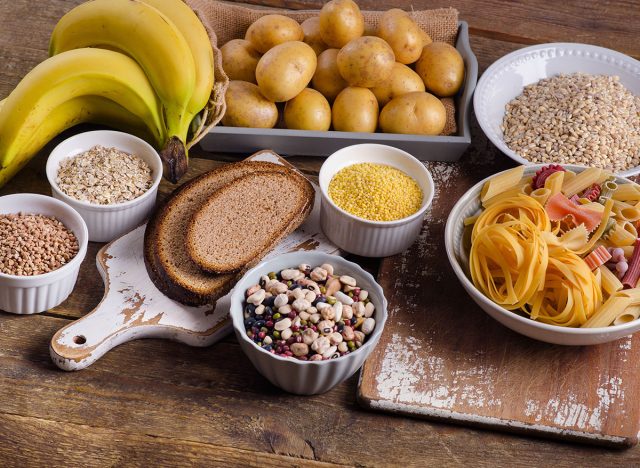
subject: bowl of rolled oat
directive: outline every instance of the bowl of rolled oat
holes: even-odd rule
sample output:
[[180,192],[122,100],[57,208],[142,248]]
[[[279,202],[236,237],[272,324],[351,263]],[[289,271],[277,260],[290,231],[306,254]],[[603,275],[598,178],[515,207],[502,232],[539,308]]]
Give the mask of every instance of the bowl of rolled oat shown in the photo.
[[542,163],[573,164],[609,169],[624,177],[640,174],[640,62],[624,54],[608,49],[591,45],[570,43],[552,43],[523,48],[504,56],[489,67],[478,81],[474,97],[475,114],[484,133],[506,155],[521,164],[538,164]]
[[88,231],[85,223],[78,213],[68,205],[51,197],[38,194],[24,193],[0,197],[0,310],[17,314],[35,314],[55,307],[66,299],[74,288],[81,264],[86,254],[88,239]]
[[90,241],[101,242],[108,242],[124,234],[145,221],[149,216],[154,207],[163,169],[161,160],[154,148],[143,140],[130,134],[115,131],[101,130],[82,133],[71,137],[58,145],[51,153],[47,162],[46,172],[54,197],[65,202],[78,211],[87,224]]

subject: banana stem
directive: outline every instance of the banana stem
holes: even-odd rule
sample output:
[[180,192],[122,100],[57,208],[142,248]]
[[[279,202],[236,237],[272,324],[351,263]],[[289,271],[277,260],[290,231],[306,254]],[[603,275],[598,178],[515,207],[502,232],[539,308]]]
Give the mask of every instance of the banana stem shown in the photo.
[[164,175],[171,183],[177,183],[182,176],[187,172],[188,166],[187,151],[185,143],[175,136],[171,136],[168,140],[165,146],[160,152],[160,156],[163,161],[164,167]]

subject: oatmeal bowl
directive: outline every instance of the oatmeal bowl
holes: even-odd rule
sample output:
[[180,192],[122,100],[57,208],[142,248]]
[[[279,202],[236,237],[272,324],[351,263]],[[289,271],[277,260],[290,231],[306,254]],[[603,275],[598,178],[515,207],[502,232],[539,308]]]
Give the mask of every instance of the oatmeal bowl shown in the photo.
[[52,190],[53,197],[65,202],[78,211],[87,224],[90,241],[101,242],[108,242],[124,234],[145,221],[149,216],[154,207],[163,169],[161,160],[157,152],[145,141],[132,135],[115,131],[101,130],[78,134],[60,143],[50,154],[46,167],[46,174]]
[[565,43],[552,43],[527,47],[513,52],[496,61],[487,69],[478,82],[474,97],[475,114],[484,133],[503,153],[520,164],[572,164],[608,169],[623,177],[640,174],[640,62],[626,55],[609,49],[585,44]]

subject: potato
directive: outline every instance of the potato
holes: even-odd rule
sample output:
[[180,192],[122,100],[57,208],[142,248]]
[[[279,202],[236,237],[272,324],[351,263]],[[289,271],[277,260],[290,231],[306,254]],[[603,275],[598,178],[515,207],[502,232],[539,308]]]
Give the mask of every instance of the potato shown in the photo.
[[230,81],[225,96],[225,100],[227,108],[222,120],[223,125],[233,127],[273,128],[278,120],[278,111],[276,105],[272,102],[266,99],[261,93],[257,85],[243,81]]
[[245,34],[245,39],[249,41],[258,52],[265,53],[275,46],[290,41],[302,41],[304,36],[303,30],[299,23],[291,18],[282,15],[272,14],[263,16],[250,25]]
[[448,44],[441,42],[433,42],[423,48],[422,54],[416,64],[416,72],[420,75],[424,82],[427,90],[440,97],[447,97],[455,95],[461,87],[464,79],[464,62],[461,56],[456,49]]
[[446,111],[444,106],[438,98],[427,92],[412,92],[393,99],[385,105],[380,114],[380,126],[383,132],[388,133],[418,134],[427,135],[439,135],[444,129],[446,122]]
[[286,128],[292,129],[309,130],[326,131],[330,128],[331,122],[331,108],[326,98],[319,92],[313,89],[305,88],[300,94],[287,102],[284,111],[284,119]]
[[249,41],[242,39],[234,39],[224,44],[220,49],[222,56],[222,66],[230,80],[238,80],[256,83],[255,70],[261,54],[255,50]]
[[360,87],[347,87],[337,96],[332,108],[332,119],[334,130],[340,131],[357,132],[375,132],[377,127],[379,107],[374,94],[368,89]]
[[319,17],[314,17],[306,19],[301,25],[304,33],[304,39],[303,41],[312,47],[317,55],[321,55],[319,54],[328,48],[328,47],[324,42],[321,37],[320,32],[320,22]]
[[256,79],[261,92],[268,99],[275,102],[287,101],[298,95],[309,83],[316,69],[317,59],[315,52],[309,45],[299,41],[292,41],[283,43],[274,47],[264,54],[258,63],[256,70]]
[[384,107],[390,100],[394,98],[410,92],[421,91],[425,92],[425,86],[420,76],[414,71],[406,65],[396,62],[393,67],[391,74],[388,80],[377,86],[371,89],[378,101],[380,107]]
[[385,41],[380,38],[372,36],[362,36],[351,41],[341,49],[337,56],[337,61],[338,69],[342,77],[348,82],[350,86],[367,87],[373,87],[378,85],[388,79],[392,71],[395,61],[395,57],[392,49]]
[[378,27],[377,36],[383,39],[390,45],[394,52],[396,61],[405,64],[409,64],[417,61],[420,56],[423,45],[423,38],[420,27],[412,20],[408,13],[403,10],[397,8],[386,11],[380,19]]
[[356,3],[352,0],[331,0],[323,6],[320,12],[320,33],[323,40],[329,47],[338,48],[342,47],[355,38],[362,36],[364,29],[364,21],[362,13]]
[[316,70],[312,78],[312,87],[322,93],[329,101],[333,101],[335,98],[348,84],[340,74],[337,65],[337,61],[338,49],[327,49],[321,53],[318,57]]

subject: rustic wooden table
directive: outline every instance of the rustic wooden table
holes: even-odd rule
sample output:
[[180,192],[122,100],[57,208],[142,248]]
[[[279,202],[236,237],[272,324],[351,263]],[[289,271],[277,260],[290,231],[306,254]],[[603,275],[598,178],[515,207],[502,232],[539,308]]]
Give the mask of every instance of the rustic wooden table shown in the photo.
[[[550,465],[565,466],[640,465],[640,448],[617,451],[529,438],[371,412],[362,409],[356,402],[357,375],[323,396],[297,397],[281,392],[256,373],[232,336],[209,348],[197,349],[166,341],[148,340],[126,344],[111,352],[90,369],[70,374],[58,370],[49,359],[48,344],[55,331],[92,309],[102,296],[102,285],[93,262],[99,245],[91,245],[74,294],[63,304],[50,312],[28,317],[0,314],[0,465],[180,465],[188,464],[261,466],[342,464],[349,465]],[[610,47],[640,59],[640,5],[637,0],[547,2],[543,1],[453,0],[441,2],[359,0],[362,9],[455,7],[470,25],[472,47],[478,58],[481,72],[501,55],[530,44],[557,41],[585,42]],[[0,98],[6,97],[24,74],[47,56],[48,37],[56,21],[81,0],[34,2],[26,0],[1,0],[0,5]],[[482,177],[509,165],[473,122],[473,143],[456,168],[463,176],[459,183],[467,187]],[[44,155],[60,140],[60,136],[0,193],[29,192],[49,193],[44,172]],[[230,155],[210,154],[194,149],[193,173],[236,158]],[[282,8],[319,8],[323,2],[316,0],[268,0],[253,2]],[[293,162],[310,174],[319,171],[321,158],[292,158]],[[370,269],[377,269],[377,263],[365,262]],[[430,249],[435,256],[441,248]],[[165,185],[164,194],[173,188]]]

